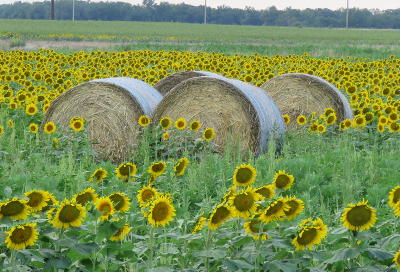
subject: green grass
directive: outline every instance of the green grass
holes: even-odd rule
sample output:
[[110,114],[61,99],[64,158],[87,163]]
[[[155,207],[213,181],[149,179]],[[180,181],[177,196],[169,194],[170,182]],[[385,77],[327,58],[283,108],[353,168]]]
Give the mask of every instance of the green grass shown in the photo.
[[[230,54],[240,53],[245,54],[251,54],[255,53],[271,55],[280,54],[297,54],[307,52],[314,56],[346,57],[344,56],[365,57],[375,59],[384,58],[390,55],[400,56],[400,47],[398,43],[400,32],[393,30],[329,29],[317,28],[274,27],[258,26],[206,25],[196,24],[170,23],[124,22],[80,21],[67,21],[15,20],[8,20],[2,19],[0,23],[0,33],[8,32],[26,35],[69,34],[90,36],[103,35],[111,35],[113,41],[134,40],[133,44],[129,46],[129,41],[121,48],[154,49],[163,49],[215,51]],[[68,38],[76,41],[82,38]],[[51,38],[55,39],[68,39],[66,38]]]

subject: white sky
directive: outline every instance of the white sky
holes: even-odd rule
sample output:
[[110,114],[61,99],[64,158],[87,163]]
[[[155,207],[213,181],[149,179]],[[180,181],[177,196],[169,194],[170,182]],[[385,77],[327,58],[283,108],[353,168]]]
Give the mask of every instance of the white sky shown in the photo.
[[[207,5],[213,7],[224,5],[236,8],[244,8],[248,5],[257,9],[264,9],[271,6],[275,6],[279,9],[290,7],[298,9],[313,8],[311,9],[321,8],[337,9],[346,7],[346,0],[273,0],[207,0]],[[351,7],[374,9],[400,9],[400,0],[349,0],[350,6]],[[165,2],[175,3],[180,3],[184,2],[193,5],[204,5],[204,0],[156,0],[156,3]],[[118,1],[128,2],[134,4],[138,4],[142,3],[142,0],[120,0]],[[17,2],[17,0],[0,0],[0,4]],[[23,2],[30,2],[37,1],[39,0],[18,0]],[[91,0],[98,2],[101,0]],[[111,1],[117,1],[115,0],[108,0]]]

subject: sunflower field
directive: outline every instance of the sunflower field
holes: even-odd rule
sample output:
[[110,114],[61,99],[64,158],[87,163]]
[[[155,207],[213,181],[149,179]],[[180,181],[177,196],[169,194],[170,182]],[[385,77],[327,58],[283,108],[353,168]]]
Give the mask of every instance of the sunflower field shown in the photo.
[[[0,51],[0,271],[314,271],[396,271],[400,265],[399,227],[400,205],[400,141],[400,60],[394,56],[374,61],[355,58],[312,58],[308,54],[283,56],[239,55],[231,56],[217,53],[168,51],[137,51],[111,52],[103,51],[62,53],[51,50],[25,51]],[[335,112],[329,108],[321,115],[299,116],[294,120],[282,112],[286,124],[295,124],[299,129],[286,133],[282,152],[276,154],[272,143],[267,153],[256,158],[244,155],[234,146],[227,146],[223,154],[213,140],[218,131],[202,126],[202,119],[189,123],[183,118],[173,120],[167,116],[156,123],[147,115],[133,121],[141,130],[139,147],[129,161],[117,162],[97,160],[89,140],[85,120],[79,116],[71,119],[69,131],[62,131],[56,123],[42,123],[45,113],[54,99],[78,84],[94,79],[112,77],[133,77],[153,85],[166,76],[181,70],[198,70],[209,71],[259,86],[276,75],[295,72],[311,74],[325,79],[344,91],[354,112],[354,118],[337,123]]]

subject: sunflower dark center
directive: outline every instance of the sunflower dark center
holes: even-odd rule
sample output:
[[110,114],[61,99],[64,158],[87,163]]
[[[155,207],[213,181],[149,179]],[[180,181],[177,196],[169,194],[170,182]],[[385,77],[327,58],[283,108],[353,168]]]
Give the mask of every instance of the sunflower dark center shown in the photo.
[[120,174],[123,176],[127,176],[133,171],[132,166],[128,165],[124,165],[120,167],[119,170]]
[[288,185],[290,181],[290,179],[287,175],[283,174],[282,176],[282,174],[278,176],[276,180],[276,187],[281,188],[282,188]]
[[23,226],[15,229],[12,233],[10,237],[10,239],[13,243],[18,244],[26,243],[31,237],[33,233],[32,227],[30,226]]
[[93,195],[89,192],[84,192],[86,193],[79,194],[76,198],[76,202],[82,205],[84,205],[88,202],[93,200]]
[[236,175],[236,179],[238,183],[246,183],[250,182],[251,178],[252,178],[253,174],[251,170],[247,168],[243,168],[239,169]]
[[281,211],[283,207],[283,202],[281,201],[279,201],[274,204],[276,205],[270,205],[267,209],[265,213],[266,216],[269,216],[277,214]]
[[110,198],[114,205],[115,210],[119,211],[124,205],[124,200],[123,196],[122,196],[118,194],[113,194],[108,198]]
[[305,228],[307,229],[303,230],[297,238],[297,242],[301,245],[305,246],[311,244],[317,237],[318,233],[317,229],[313,228]]
[[234,205],[236,209],[242,212],[243,211],[247,211],[253,207],[254,203],[254,199],[251,194],[240,194],[236,196],[234,200]]
[[70,205],[65,205],[61,210],[59,214],[58,219],[63,223],[69,223],[75,221],[80,215],[80,211],[77,207]]
[[399,201],[400,197],[400,188],[396,190],[395,191],[393,197],[393,202],[396,203]]
[[206,130],[205,133],[205,138],[207,139],[211,139],[213,135],[213,134],[212,130],[208,129],[210,130]]
[[154,197],[154,192],[151,190],[144,190],[141,194],[142,200],[145,202],[150,199]]
[[170,125],[170,121],[168,119],[165,119],[161,120],[161,126],[164,128],[168,127]]
[[230,214],[230,212],[226,207],[222,206],[222,207],[217,208],[216,212],[214,214],[211,219],[211,223],[216,224],[220,223],[221,222],[227,218]]
[[19,201],[17,200],[13,201],[12,201],[1,207],[1,213],[5,216],[14,216],[19,214],[23,212],[25,208],[25,205]]
[[158,202],[154,207],[152,211],[152,217],[157,223],[166,219],[169,213],[169,206],[164,202]]
[[347,214],[347,219],[348,221],[351,225],[359,227],[364,225],[368,223],[370,221],[372,213],[370,209],[369,209],[364,205],[360,206],[357,206],[351,209]]
[[34,192],[28,195],[29,199],[27,205],[31,207],[36,207],[40,205],[44,200],[44,198],[42,194],[38,192]]
[[286,211],[284,210],[286,216],[289,216],[295,213],[298,209],[300,205],[297,201],[293,200],[289,200],[291,201],[288,201],[285,203],[289,205],[289,209]]
[[164,169],[164,165],[161,163],[156,163],[152,165],[152,168],[153,172],[158,173],[162,172]]

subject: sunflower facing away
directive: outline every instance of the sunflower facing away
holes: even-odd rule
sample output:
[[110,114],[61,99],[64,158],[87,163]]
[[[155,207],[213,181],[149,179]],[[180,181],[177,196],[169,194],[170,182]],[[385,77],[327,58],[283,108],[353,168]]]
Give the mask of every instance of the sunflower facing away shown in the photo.
[[176,211],[174,207],[171,202],[171,199],[167,197],[160,195],[154,199],[151,203],[150,209],[147,217],[150,224],[154,227],[164,226],[168,224],[172,221],[174,216],[176,215]]
[[122,179],[129,180],[130,177],[134,177],[136,175],[137,169],[136,165],[132,163],[123,163],[119,165],[116,170],[116,174],[119,179]]
[[236,193],[232,196],[229,198],[231,209],[232,207],[233,214],[234,216],[239,217],[246,218],[250,218],[254,213],[259,205],[257,202],[262,200],[264,197],[261,195],[253,191],[252,188],[248,187],[248,188]]
[[129,225],[130,224],[125,224],[125,225],[118,229],[118,231],[113,235],[109,238],[109,240],[114,241],[119,241],[124,239],[129,232],[130,232],[131,228]]
[[215,230],[223,223],[231,218],[233,214],[232,209],[228,206],[221,204],[214,209],[209,219],[209,223],[208,225],[211,230]]
[[188,164],[189,164],[190,160],[185,157],[184,157],[180,159],[179,159],[177,163],[175,164],[174,169],[174,174],[177,176],[182,176],[184,174]]
[[107,177],[108,173],[105,169],[101,168],[99,168],[95,170],[89,178],[89,182],[94,182],[99,183],[101,182]]
[[320,244],[323,239],[327,236],[327,232],[328,228],[323,222],[320,218],[315,220],[307,219],[300,223],[299,225],[301,229],[296,236],[292,241],[292,243],[295,247],[296,250],[312,249],[313,246]]
[[24,249],[29,246],[33,246],[38,238],[38,233],[35,227],[37,223],[33,223],[29,224],[21,225],[13,227],[10,231],[6,232],[7,236],[5,241],[7,248],[15,250],[19,250]]
[[19,220],[19,219],[23,220],[27,218],[29,214],[31,209],[30,208],[27,204],[28,202],[27,200],[23,200],[16,198],[14,198],[9,201],[1,203],[0,204],[0,218],[4,217],[8,217],[12,220]]
[[34,191],[30,191],[23,194],[29,198],[27,204],[31,209],[33,211],[41,211],[46,205],[47,207],[47,202],[49,199],[49,192],[42,190],[32,190]]
[[99,219],[101,220],[99,221],[104,221],[108,219],[113,215],[115,210],[112,202],[110,198],[106,197],[102,198],[97,199],[96,203],[96,207],[98,211],[102,213],[102,214]]
[[283,170],[280,170],[276,173],[275,173],[273,181],[273,184],[276,189],[281,189],[285,190],[289,189],[292,185],[294,181],[294,176],[287,173]]
[[344,226],[350,230],[355,231],[362,231],[367,230],[374,226],[376,222],[376,213],[375,209],[368,205],[367,206],[367,201],[363,201],[356,204],[350,203],[341,216],[341,220]]
[[155,197],[157,196],[157,190],[154,188],[150,186],[146,186],[144,187],[138,191],[137,198],[140,204],[140,206],[143,206],[147,201],[151,200]]
[[91,202],[95,203],[97,199],[97,194],[96,194],[94,189],[90,187],[85,190],[75,195],[73,198],[75,201],[77,203],[83,206],[84,206],[88,203]]
[[138,124],[142,127],[147,127],[151,122],[150,118],[146,115],[141,115],[143,116],[140,116],[138,120]]
[[109,195],[108,198],[112,201],[114,208],[116,212],[126,212],[129,210],[130,204],[130,200],[124,193],[118,192],[120,193],[114,193]]
[[235,169],[233,176],[233,184],[239,186],[249,186],[254,183],[256,176],[256,172],[255,168],[250,165],[246,164],[242,164]]
[[73,201],[70,201],[66,199],[64,201],[57,210],[55,214],[50,223],[57,228],[62,228],[67,229],[71,227],[78,227],[82,224],[84,219],[86,215],[86,209],[81,205]]
[[165,170],[167,166],[165,162],[161,161],[157,161],[159,162],[153,162],[149,167],[147,172],[151,174],[156,177],[162,175]]

